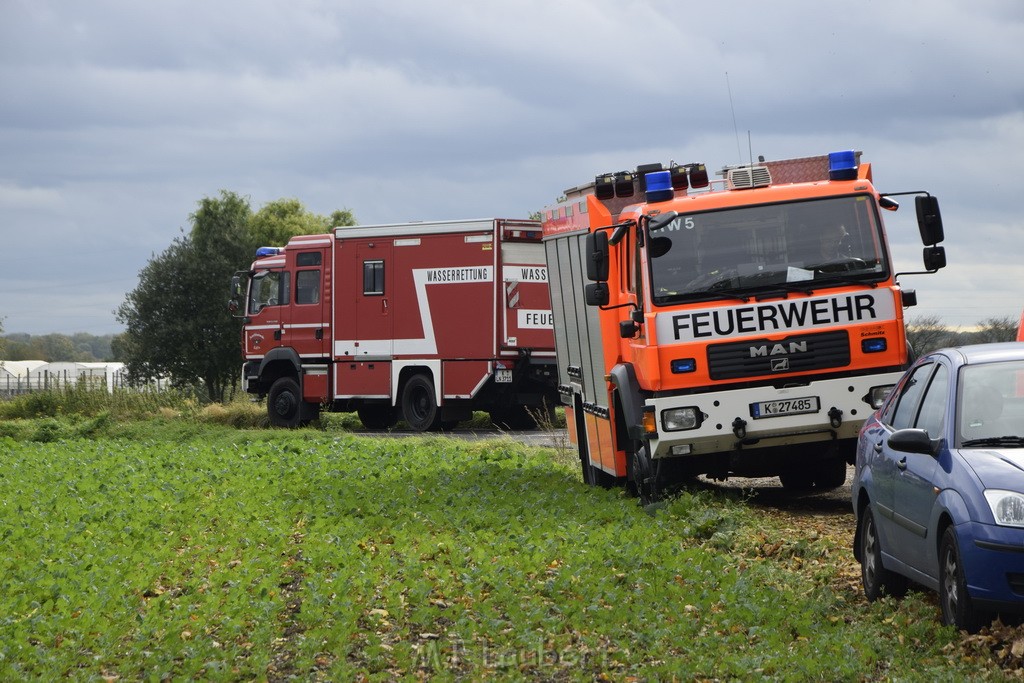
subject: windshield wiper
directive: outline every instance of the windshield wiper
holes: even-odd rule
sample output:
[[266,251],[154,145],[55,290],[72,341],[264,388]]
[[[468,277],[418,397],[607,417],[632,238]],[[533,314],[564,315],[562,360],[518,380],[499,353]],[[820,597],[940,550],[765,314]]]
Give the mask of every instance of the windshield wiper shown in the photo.
[[969,439],[962,442],[961,447],[973,447],[977,446],[988,447],[1024,447],[1024,437],[1011,435],[1006,436]]
[[803,294],[810,295],[814,292],[814,287],[806,284],[788,283],[773,283],[775,284],[758,287],[759,291],[754,297],[756,301],[762,301],[771,298],[779,297],[788,298],[789,293],[797,292]]

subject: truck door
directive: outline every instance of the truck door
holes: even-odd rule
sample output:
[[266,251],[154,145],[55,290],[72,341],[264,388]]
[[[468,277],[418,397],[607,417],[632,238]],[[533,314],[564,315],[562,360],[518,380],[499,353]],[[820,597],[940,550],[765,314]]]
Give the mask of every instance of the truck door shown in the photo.
[[392,243],[385,239],[360,240],[355,246],[357,257],[357,272],[340,274],[341,278],[358,278],[354,327],[355,350],[353,355],[357,357],[390,360],[393,353],[393,282]]
[[284,343],[295,350],[301,358],[319,358],[326,355],[329,338],[330,323],[329,308],[326,301],[329,290],[325,285],[326,262],[330,255],[325,248],[311,248],[288,252],[288,263],[293,282],[293,295],[291,305],[285,308],[284,333]]
[[286,312],[289,293],[289,281],[287,271],[279,268],[269,268],[256,271],[251,278],[248,304],[246,312],[249,320],[244,329],[245,343],[245,353],[247,358],[257,358],[263,356],[272,349],[282,345],[283,330],[282,325]]

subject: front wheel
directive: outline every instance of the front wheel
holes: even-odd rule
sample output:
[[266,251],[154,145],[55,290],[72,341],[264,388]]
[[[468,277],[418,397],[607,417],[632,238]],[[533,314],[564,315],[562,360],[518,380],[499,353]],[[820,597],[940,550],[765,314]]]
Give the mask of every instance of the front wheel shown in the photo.
[[974,634],[989,621],[989,615],[975,608],[967,590],[967,582],[959,552],[958,539],[954,528],[951,526],[946,528],[941,541],[939,555],[939,595],[942,612],[943,623]]
[[300,390],[298,384],[292,377],[281,377],[274,381],[268,394],[267,402],[268,416],[272,426],[286,428],[294,428],[300,425],[302,414],[302,402]]
[[634,444],[628,474],[628,486],[639,498],[642,505],[646,505],[657,502],[660,498],[657,471],[650,454],[649,443]]

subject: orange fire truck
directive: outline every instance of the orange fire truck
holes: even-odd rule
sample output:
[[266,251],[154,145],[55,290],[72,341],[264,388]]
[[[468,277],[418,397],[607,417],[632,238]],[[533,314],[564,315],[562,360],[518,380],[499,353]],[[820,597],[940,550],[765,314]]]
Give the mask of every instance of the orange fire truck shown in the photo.
[[[860,162],[860,152],[848,151],[821,156],[727,167],[711,182],[704,164],[649,164],[630,171],[599,175],[594,182],[571,189],[542,215],[554,322],[560,398],[565,407],[569,436],[578,449],[585,481],[608,486],[623,481],[648,500],[672,482],[702,474],[721,479],[731,476],[779,476],[785,488],[825,490],[843,484],[859,428],[908,365],[910,354],[903,325],[903,309],[916,303],[915,293],[897,284],[880,210],[897,210],[896,194],[881,194],[873,188],[870,164]],[[926,273],[945,266],[942,225],[936,198],[924,192],[904,192],[915,197]]]
[[285,247],[261,247],[249,270],[236,273],[232,283],[232,305],[237,311],[245,297],[242,343],[245,361],[242,376],[245,391],[267,399],[268,416],[273,425],[291,427],[314,420],[322,407],[340,411],[356,411],[367,429],[391,428],[400,417],[415,431],[450,428],[476,410],[489,412],[495,422],[514,429],[532,427],[546,405],[552,410],[558,401],[547,275],[538,221],[485,219],[336,228],[333,234],[294,236]]

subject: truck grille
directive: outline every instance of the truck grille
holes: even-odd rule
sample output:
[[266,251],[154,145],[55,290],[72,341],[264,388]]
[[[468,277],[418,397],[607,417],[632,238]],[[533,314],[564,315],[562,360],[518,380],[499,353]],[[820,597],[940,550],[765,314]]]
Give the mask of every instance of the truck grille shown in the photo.
[[850,364],[849,334],[845,331],[805,335],[796,335],[780,340],[759,339],[735,343],[712,345],[708,347],[708,364],[710,377],[715,380],[755,377],[767,377],[794,372],[844,367]]

